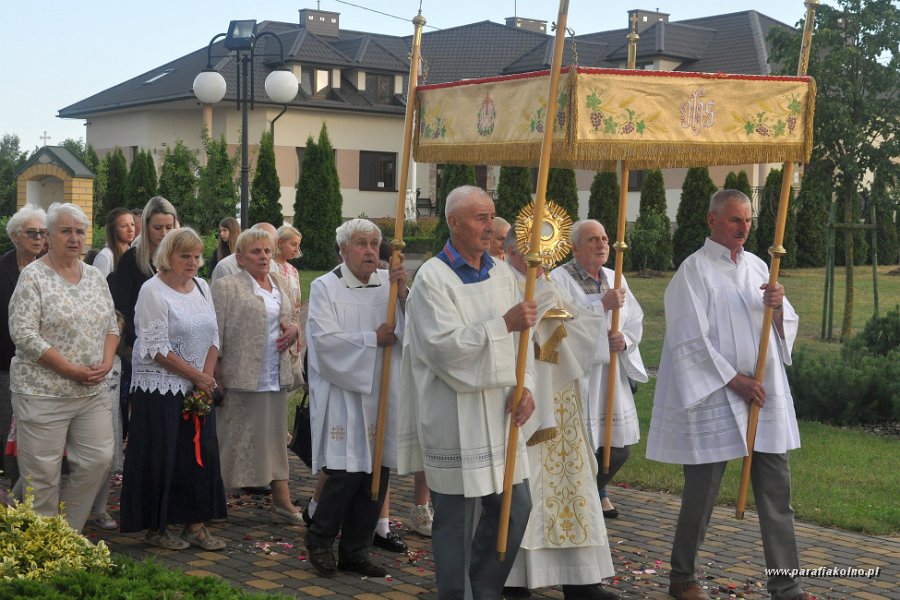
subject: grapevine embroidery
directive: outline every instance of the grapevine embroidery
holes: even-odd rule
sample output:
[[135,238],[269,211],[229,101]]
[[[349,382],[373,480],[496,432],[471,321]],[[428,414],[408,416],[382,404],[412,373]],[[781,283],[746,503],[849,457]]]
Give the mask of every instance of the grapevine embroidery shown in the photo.
[[424,117],[420,122],[420,136],[425,139],[433,139],[444,138],[447,133],[447,127],[442,117],[436,116],[433,120],[428,121]]

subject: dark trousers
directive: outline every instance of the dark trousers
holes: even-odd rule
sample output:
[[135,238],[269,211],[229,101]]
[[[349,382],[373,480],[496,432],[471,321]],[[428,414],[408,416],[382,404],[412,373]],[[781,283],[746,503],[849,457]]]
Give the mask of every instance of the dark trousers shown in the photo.
[[607,497],[606,487],[630,456],[631,446],[626,446],[621,448],[613,447],[610,448],[610,461],[608,473],[603,473],[604,446],[601,445],[595,455],[598,463],[597,486],[601,498]]
[[[439,600],[499,600],[524,535],[531,508],[531,498],[527,480],[513,486],[505,561],[499,561],[496,547],[502,495],[493,494],[479,498],[467,498],[461,495],[442,494],[431,491],[431,498],[434,509],[432,542]],[[477,504],[481,509],[481,517],[476,520]]]
[[[791,493],[790,471],[787,454],[775,454],[755,452],[751,465],[751,481],[758,512],[766,566],[775,569],[799,569],[799,559],[794,530],[793,511],[790,503]],[[684,466],[685,485],[673,543],[671,562],[670,581],[674,583],[690,581],[695,578],[698,551],[704,540],[725,468],[725,462]],[[792,598],[802,592],[799,582],[787,576],[769,577],[767,588],[773,600]]]
[[374,501],[371,496],[372,477],[370,473],[326,469],[328,476],[316,508],[315,517],[308,531],[308,542],[311,547],[331,549],[338,532],[341,532],[338,556],[339,562],[360,562],[368,559],[368,548],[372,542],[379,515],[387,492],[390,474],[390,469],[382,466],[378,499]]

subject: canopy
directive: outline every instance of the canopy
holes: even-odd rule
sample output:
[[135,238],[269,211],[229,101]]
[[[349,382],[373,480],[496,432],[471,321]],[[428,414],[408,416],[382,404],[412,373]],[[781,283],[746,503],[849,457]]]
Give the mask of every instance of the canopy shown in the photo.
[[[596,170],[613,169],[616,160],[625,160],[632,169],[787,162],[808,162],[812,147],[815,82],[811,77],[761,76],[568,67],[560,82],[551,158],[552,165]],[[549,70],[524,74],[419,86],[417,90],[417,132],[414,149],[415,159],[420,162],[534,166],[539,161],[546,111]]]

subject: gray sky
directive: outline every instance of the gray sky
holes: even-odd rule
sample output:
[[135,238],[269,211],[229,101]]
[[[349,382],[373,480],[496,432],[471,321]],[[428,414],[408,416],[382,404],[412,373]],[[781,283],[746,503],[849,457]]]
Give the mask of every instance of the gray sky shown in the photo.
[[[205,46],[215,34],[225,31],[231,19],[249,19],[297,22],[299,8],[317,8],[340,13],[341,28],[408,36],[414,31],[410,21],[418,10],[419,0],[296,0],[289,2],[282,0],[156,0],[152,2],[93,0],[4,0],[3,7],[4,22],[11,25],[0,42],[5,65],[0,103],[0,134],[18,134],[23,151],[43,145],[41,137],[46,130],[50,146],[68,138],[84,138],[83,121],[56,118],[57,110]],[[576,35],[626,27],[628,9],[654,9],[669,13],[672,21],[752,9],[792,26],[805,15],[803,0],[733,0],[724,4],[684,0],[623,3],[571,0],[567,22]],[[426,32],[485,20],[503,23],[506,17],[515,15],[549,21],[557,19],[558,3],[550,0],[423,0],[422,13],[427,18]],[[402,17],[397,19],[365,8]]]

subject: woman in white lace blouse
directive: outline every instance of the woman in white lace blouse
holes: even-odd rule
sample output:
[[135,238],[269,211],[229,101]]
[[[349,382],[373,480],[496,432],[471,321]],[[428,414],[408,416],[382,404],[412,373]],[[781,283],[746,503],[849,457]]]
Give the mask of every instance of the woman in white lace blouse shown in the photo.
[[[202,241],[191,228],[183,228],[171,232],[162,239],[153,259],[158,272],[141,287],[135,310],[136,339],[132,356],[132,407],[121,497],[121,531],[126,532],[146,531],[146,543],[167,549],[180,550],[194,545],[206,550],[224,550],[225,542],[210,535],[203,522],[226,517],[225,493],[220,472],[214,407],[206,415],[196,415],[185,409],[193,392],[200,390],[210,399],[215,389],[213,374],[218,355],[219,337],[210,289],[196,274],[202,263]],[[185,524],[180,538],[169,531],[170,524]]]
[[89,221],[83,211],[73,204],[53,204],[47,213],[48,253],[23,269],[10,301],[10,334],[16,349],[10,368],[12,403],[16,421],[18,461],[22,478],[30,477],[34,493],[34,509],[41,515],[56,515],[59,511],[59,483],[63,452],[67,452],[71,470],[68,482],[62,494],[67,522],[79,532],[89,516],[92,502],[106,474],[113,456],[113,433],[110,409],[102,389],[103,380],[112,366],[119,335],[111,296],[105,281],[97,270],[80,260]]

